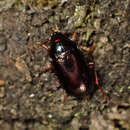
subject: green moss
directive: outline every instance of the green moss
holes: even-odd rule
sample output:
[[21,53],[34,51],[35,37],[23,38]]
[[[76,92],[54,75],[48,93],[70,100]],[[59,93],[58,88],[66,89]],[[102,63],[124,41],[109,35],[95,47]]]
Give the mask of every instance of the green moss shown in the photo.
[[84,26],[85,26],[84,20],[86,13],[85,8],[86,10],[85,6],[76,6],[74,15],[75,17],[75,25],[74,23],[75,27]]
[[127,129],[128,130],[130,129],[130,123],[122,120],[121,119],[120,124],[122,127],[123,128]]
[[37,0],[37,4],[40,6],[52,6],[58,2],[58,0]]
[[122,93],[124,89],[122,86],[119,91],[121,92],[119,93]]
[[89,30],[90,31],[87,31],[85,39],[87,43],[88,40],[89,41],[90,38],[93,32],[93,30]]
[[56,4],[57,4],[58,0],[16,0],[14,3],[14,7],[18,8],[22,7],[26,7],[27,6],[31,8],[38,6],[43,7],[43,6],[47,6],[51,7]]

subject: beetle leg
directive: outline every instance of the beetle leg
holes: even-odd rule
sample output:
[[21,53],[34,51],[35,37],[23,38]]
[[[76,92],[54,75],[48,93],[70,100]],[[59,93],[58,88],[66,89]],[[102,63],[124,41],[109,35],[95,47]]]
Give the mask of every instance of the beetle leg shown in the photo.
[[88,48],[84,46],[80,46],[80,47],[87,55],[92,52],[96,44],[94,43],[88,50]]
[[42,48],[46,49],[47,51],[49,56],[49,54],[50,50],[48,46],[45,45],[45,43],[39,43],[41,44],[37,46],[36,50]]
[[49,50],[49,48],[43,43],[42,43],[37,47],[41,48],[45,48],[48,52]]
[[44,44],[48,42],[48,41],[44,43],[39,43],[41,44],[36,47],[32,47],[32,40],[30,40],[29,44],[31,47],[30,46],[31,49],[29,51],[31,54],[34,50],[34,52],[39,49],[41,48],[45,48],[47,51],[49,55],[50,48],[49,50],[49,47]]
[[29,53],[31,54],[37,50],[38,48],[39,50],[39,47],[35,48],[37,47],[33,47],[33,43],[32,40],[29,40]]
[[110,99],[100,86],[98,80],[96,69],[93,62],[91,62],[88,64],[90,68],[94,68],[94,73],[95,79],[95,83],[98,87],[100,91],[104,96],[109,103],[110,101]]
[[72,41],[76,41],[77,33],[79,32],[75,31],[72,36]]
[[67,94],[64,90],[64,97],[63,97],[61,106],[61,110],[64,110],[64,105],[67,98]]
[[100,86],[98,80],[97,73],[95,69],[94,68],[95,78],[95,82],[98,87],[100,91],[104,96],[108,102],[110,102],[110,98],[108,96],[103,90]]
[[80,29],[82,30],[77,30],[73,33],[72,38],[71,40],[74,41],[76,41],[77,34],[81,32],[86,32],[86,28],[85,30]]
[[53,66],[51,65],[47,67],[43,67],[39,70],[44,71],[48,71],[53,69]]

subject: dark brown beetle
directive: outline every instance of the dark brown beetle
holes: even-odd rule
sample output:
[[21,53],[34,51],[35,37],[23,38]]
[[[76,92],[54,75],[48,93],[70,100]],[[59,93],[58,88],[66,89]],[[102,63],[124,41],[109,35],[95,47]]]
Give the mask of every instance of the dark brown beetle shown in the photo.
[[[101,89],[99,85],[95,68],[94,62],[85,61],[85,59],[82,53],[77,47],[76,43],[73,41],[69,39],[64,35],[61,33],[57,31],[54,31],[51,37],[50,41],[51,47],[49,48],[44,44],[41,46],[48,50],[50,56],[52,60],[52,66],[47,68],[42,69],[44,70],[48,70],[53,68],[58,79],[61,85],[65,89],[68,94],[73,95],[77,97],[83,98],[84,97],[91,94],[95,86],[98,86],[107,99],[109,100],[109,99],[102,89]],[[89,51],[89,52],[91,51],[93,47],[91,47]]]
[[51,42],[50,55],[51,59],[52,57],[52,64],[54,67],[54,69],[59,80],[61,84],[66,91],[68,93],[72,95],[81,97],[85,96],[88,92],[89,87],[93,84],[89,83],[92,81],[93,82],[91,77],[90,74],[88,65],[85,63],[84,58],[80,51],[77,47],[75,43],[59,32],[55,32],[52,36],[51,39],[50,44]]

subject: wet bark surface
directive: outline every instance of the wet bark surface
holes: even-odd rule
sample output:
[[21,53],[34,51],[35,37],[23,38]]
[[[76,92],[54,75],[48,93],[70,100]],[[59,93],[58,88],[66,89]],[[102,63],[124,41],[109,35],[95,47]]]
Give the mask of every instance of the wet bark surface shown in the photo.
[[[42,130],[46,129],[53,130],[98,130],[130,130],[130,62],[130,58],[129,54],[130,50],[130,5],[129,0],[85,0],[76,0],[42,1],[40,0],[36,2],[25,2],[21,0],[20,2],[6,0],[1,2],[0,3],[0,69],[0,130]],[[61,102],[64,92],[62,87],[57,83],[57,79],[52,71],[42,71],[41,68],[49,66],[51,60],[47,54],[46,50],[44,48],[36,49],[32,52],[31,50],[37,47],[40,43],[43,43],[49,39],[51,34],[51,28],[57,28],[63,33],[67,32],[70,39],[74,32],[78,30],[79,32],[77,39],[78,46],[80,47],[80,45],[87,47],[92,38],[96,44],[93,55],[101,86],[111,99],[112,103],[107,103],[103,95],[97,90],[90,99],[86,99],[80,100],[72,96],[68,96],[64,106],[64,110],[61,110]],[[50,46],[48,42],[46,46]],[[83,55],[87,58],[86,54]]]

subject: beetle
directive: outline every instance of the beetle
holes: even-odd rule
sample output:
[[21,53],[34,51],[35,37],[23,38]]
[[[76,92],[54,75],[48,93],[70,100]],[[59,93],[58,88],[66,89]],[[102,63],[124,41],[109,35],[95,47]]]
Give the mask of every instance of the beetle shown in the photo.
[[[54,30],[49,41],[51,45],[51,47],[50,48],[44,44],[42,43],[40,46],[40,47],[45,48],[48,52],[49,55],[52,60],[51,65],[50,67],[43,68],[43,70],[48,70],[53,69],[61,85],[66,92],[66,93],[80,98],[84,98],[85,96],[90,95],[92,94],[95,86],[99,86],[98,87],[105,97],[109,100],[109,98],[99,85],[97,75],[97,73],[95,69],[95,65],[93,61],[85,60],[84,56],[80,49],[77,46],[74,40],[75,40],[76,33],[74,33],[73,38],[73,40],[71,40],[65,35],[58,31]],[[85,51],[89,56],[89,52],[91,52],[93,48],[93,46],[91,46],[89,51]],[[65,99],[65,97],[63,101],[64,103]]]

